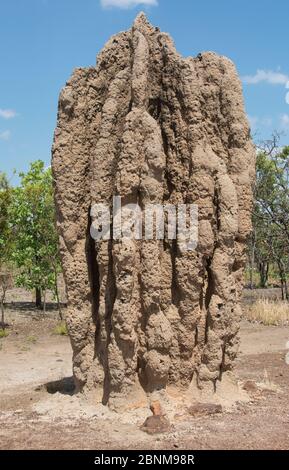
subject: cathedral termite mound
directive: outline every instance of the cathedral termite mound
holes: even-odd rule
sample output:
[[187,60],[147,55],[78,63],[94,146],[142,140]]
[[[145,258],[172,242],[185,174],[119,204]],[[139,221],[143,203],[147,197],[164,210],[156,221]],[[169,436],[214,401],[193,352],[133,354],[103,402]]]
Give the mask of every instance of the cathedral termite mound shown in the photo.
[[[60,247],[68,297],[67,322],[73,350],[73,368],[77,390],[96,393],[99,400],[117,410],[132,404],[143,397],[164,393],[172,387],[192,396],[199,391],[214,394],[231,375],[238,347],[238,331],[241,312],[240,301],[246,257],[246,242],[251,229],[252,186],[254,180],[254,150],[244,109],[241,84],[232,61],[211,52],[199,54],[196,58],[183,58],[177,53],[170,37],[149,24],[144,14],[139,14],[130,30],[112,37],[99,55],[95,67],[76,69],[60,94],[58,119],[53,148],[53,167]],[[178,240],[105,240],[97,242],[90,236],[91,208],[100,202],[111,207],[114,195],[121,196],[122,204],[137,203],[141,207],[151,204],[196,204],[199,212],[199,241],[195,250],[183,250]]]

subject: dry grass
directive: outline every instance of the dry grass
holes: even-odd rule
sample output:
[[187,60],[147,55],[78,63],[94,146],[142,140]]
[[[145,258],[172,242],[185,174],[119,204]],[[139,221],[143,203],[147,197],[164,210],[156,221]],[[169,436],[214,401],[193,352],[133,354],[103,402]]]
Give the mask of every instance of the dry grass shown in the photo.
[[27,342],[30,343],[35,344],[37,342],[37,338],[34,336],[28,336],[27,338]]
[[274,326],[288,324],[289,322],[289,303],[280,301],[276,302],[266,299],[260,299],[255,302],[253,306],[247,309],[245,314],[247,319],[250,321],[256,321],[261,323],[267,326]]
[[0,338],[4,338],[8,336],[9,335],[8,331],[4,329],[0,329]]
[[257,383],[258,388],[261,390],[266,391],[279,392],[280,390],[278,386],[272,381],[266,369],[265,368],[263,377],[261,381]]
[[62,336],[67,336],[68,334],[67,326],[66,326],[65,322],[62,322],[56,326],[54,330],[54,334]]

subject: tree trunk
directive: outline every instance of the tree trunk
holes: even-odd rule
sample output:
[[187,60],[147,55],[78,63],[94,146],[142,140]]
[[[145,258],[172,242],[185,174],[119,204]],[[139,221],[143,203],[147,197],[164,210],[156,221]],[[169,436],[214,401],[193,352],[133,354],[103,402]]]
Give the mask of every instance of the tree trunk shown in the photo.
[[281,290],[282,301],[286,300],[285,299],[285,295],[284,288],[283,280],[284,279],[280,278]]
[[1,327],[4,331],[5,327],[5,314],[4,303],[4,299],[5,298],[1,297]]
[[3,331],[5,328],[5,309],[4,304],[6,296],[7,288],[7,286],[5,285],[2,286],[1,304],[1,324]]
[[277,264],[278,264],[279,274],[281,286],[282,294],[282,300],[289,300],[289,296],[288,285],[286,277],[286,274],[283,262],[280,259]]
[[41,290],[40,288],[36,288],[35,291],[36,296],[36,300],[35,302],[36,308],[41,309],[42,309],[42,295]]
[[267,262],[259,262],[259,267],[260,283],[260,287],[263,288],[267,288],[268,279],[269,269],[269,263]]
[[285,287],[285,292],[286,300],[289,300],[289,296],[288,285],[287,280],[285,277],[284,289]]
[[249,287],[252,291],[254,287],[253,274],[253,270],[254,272],[252,265],[250,265],[250,280]]
[[255,257],[255,242],[253,242],[251,249],[250,258],[249,256],[250,264],[249,268],[250,270],[250,286],[249,286],[251,290],[254,288],[254,281],[253,277],[254,273]]
[[45,288],[43,295],[43,312],[45,315],[46,311],[46,290]]

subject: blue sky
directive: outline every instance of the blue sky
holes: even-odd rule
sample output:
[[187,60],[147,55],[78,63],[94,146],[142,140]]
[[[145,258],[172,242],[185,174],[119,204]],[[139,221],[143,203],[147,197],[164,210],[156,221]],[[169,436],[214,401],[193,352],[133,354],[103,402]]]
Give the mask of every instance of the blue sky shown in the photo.
[[289,142],[289,101],[288,27],[289,11],[289,0],[205,0],[201,2],[193,0],[1,0],[0,16],[0,171],[6,171],[10,177],[14,168],[18,171],[27,170],[30,161],[40,158],[49,164],[53,132],[56,122],[58,94],[75,67],[95,65],[96,55],[111,35],[130,27],[138,11],[144,10],[153,24],[170,33],[179,52],[185,56],[196,55],[201,51],[212,50],[229,57],[234,61],[243,79],[246,109],[252,123],[253,133],[257,133],[256,139],[267,138],[275,128],[284,132],[283,143]]

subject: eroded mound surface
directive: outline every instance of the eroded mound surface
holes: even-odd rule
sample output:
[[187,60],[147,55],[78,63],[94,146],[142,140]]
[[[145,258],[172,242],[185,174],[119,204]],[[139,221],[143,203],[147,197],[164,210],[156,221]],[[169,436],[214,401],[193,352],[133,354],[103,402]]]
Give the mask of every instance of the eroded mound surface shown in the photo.
[[[60,95],[58,121],[53,149],[53,161],[61,252],[67,287],[69,305],[67,319],[74,355],[74,373],[78,390],[98,390],[100,400],[118,408],[123,401],[128,404],[170,386],[176,386],[183,390],[205,390],[214,392],[224,377],[230,375],[238,347],[239,305],[245,259],[245,243],[251,228],[250,216],[254,173],[254,152],[243,104],[241,85],[232,61],[210,52],[184,59],[177,53],[170,37],[150,25],[143,14],[137,17],[131,30],[113,36],[98,57],[96,68],[76,69]],[[90,209],[96,202],[111,206],[114,195],[121,196],[123,204],[136,203],[143,207],[149,204],[196,204],[199,208],[199,242],[196,250],[186,252],[177,240],[112,240],[95,243],[90,236]]]

